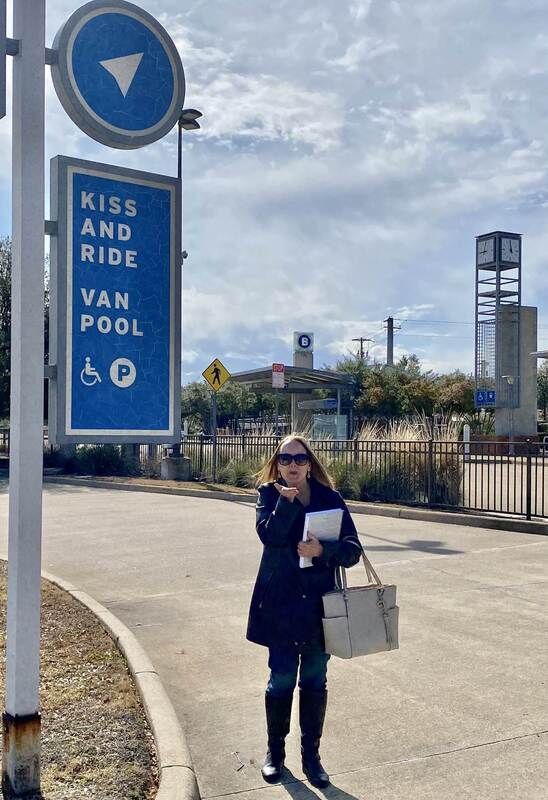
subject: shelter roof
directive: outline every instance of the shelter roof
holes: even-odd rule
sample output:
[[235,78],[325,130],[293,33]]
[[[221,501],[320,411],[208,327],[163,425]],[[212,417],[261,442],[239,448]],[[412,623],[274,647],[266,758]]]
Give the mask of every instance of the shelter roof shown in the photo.
[[[295,394],[309,392],[315,389],[321,389],[332,390],[343,389],[350,390],[354,384],[354,378],[350,375],[329,370],[322,370],[301,367],[285,366],[285,387],[282,391]],[[272,391],[272,366],[231,374],[231,380],[247,385],[252,390],[256,392],[263,392]]]

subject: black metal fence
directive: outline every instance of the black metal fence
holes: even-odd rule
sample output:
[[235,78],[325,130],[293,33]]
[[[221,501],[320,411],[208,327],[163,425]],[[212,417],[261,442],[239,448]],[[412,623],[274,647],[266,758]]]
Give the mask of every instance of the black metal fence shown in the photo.
[[[355,499],[516,515],[528,518],[548,518],[548,449],[537,442],[474,442],[426,440],[420,441],[397,441],[333,440],[314,441],[314,450],[336,480],[337,486],[346,497]],[[223,477],[222,472],[231,465],[238,465],[241,474],[248,477],[258,470],[274,451],[281,437],[249,434],[212,436],[203,434],[184,437],[180,451],[191,460],[193,478],[213,480]],[[159,462],[168,449],[161,445],[134,445],[134,454],[151,474],[158,474]],[[9,451],[9,430],[0,428],[0,455],[5,456]]]
[[[314,450],[335,478],[338,486],[345,495],[357,499],[518,515],[528,518],[548,516],[548,473],[547,456],[542,446],[535,442],[389,441],[365,441],[354,439],[314,441]],[[191,459],[193,477],[210,480],[216,477],[232,462],[246,462],[250,474],[259,467],[274,451],[281,437],[247,435],[214,437],[203,435],[185,437],[181,451]]]

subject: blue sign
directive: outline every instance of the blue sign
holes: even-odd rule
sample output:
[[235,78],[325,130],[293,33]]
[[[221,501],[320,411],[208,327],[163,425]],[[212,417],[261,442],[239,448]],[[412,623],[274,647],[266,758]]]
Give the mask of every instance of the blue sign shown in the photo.
[[52,208],[57,208],[58,234],[52,269],[52,325],[56,331],[51,352],[57,369],[50,423],[56,442],[173,442],[179,440],[180,408],[180,242],[177,234],[179,215],[179,184],[177,179],[57,156],[52,162]]
[[476,390],[475,397],[475,403],[476,407],[494,407],[496,404],[496,391],[483,389],[484,390]]
[[77,10],[61,28],[54,42],[58,60],[52,67],[53,82],[62,105],[76,124],[94,139],[115,148],[136,148],[157,140],[167,133],[176,123],[183,107],[185,88],[183,68],[175,45],[162,26],[143,9],[122,0],[95,0]]

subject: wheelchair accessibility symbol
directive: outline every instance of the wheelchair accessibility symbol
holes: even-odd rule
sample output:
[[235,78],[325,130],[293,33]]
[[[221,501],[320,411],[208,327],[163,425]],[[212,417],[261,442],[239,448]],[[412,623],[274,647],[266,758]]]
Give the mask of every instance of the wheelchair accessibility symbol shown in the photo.
[[85,359],[85,366],[82,370],[80,374],[80,378],[83,384],[90,387],[97,383],[101,383],[101,378],[99,374],[95,368],[91,366],[91,359],[88,355]]
[[135,366],[131,360],[124,358],[118,358],[111,364],[110,371],[110,379],[118,388],[129,388],[134,382],[136,378],[136,370]]

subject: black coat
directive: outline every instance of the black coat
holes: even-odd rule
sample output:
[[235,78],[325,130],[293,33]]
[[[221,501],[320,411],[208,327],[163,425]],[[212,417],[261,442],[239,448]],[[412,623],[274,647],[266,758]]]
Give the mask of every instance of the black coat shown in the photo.
[[[322,622],[323,610],[322,595],[335,588],[335,566],[351,567],[359,561],[361,549],[355,526],[343,500],[339,493],[311,479],[310,483],[311,495],[310,504],[305,509],[297,498],[292,502],[281,497],[272,483],[260,485],[256,512],[256,529],[264,548],[250,606],[247,634],[247,640],[269,647],[295,647],[301,651],[311,645],[324,647]],[[313,567],[300,568],[297,544],[302,538],[305,513],[341,507],[344,511],[339,541],[323,543],[323,554],[313,560]]]

